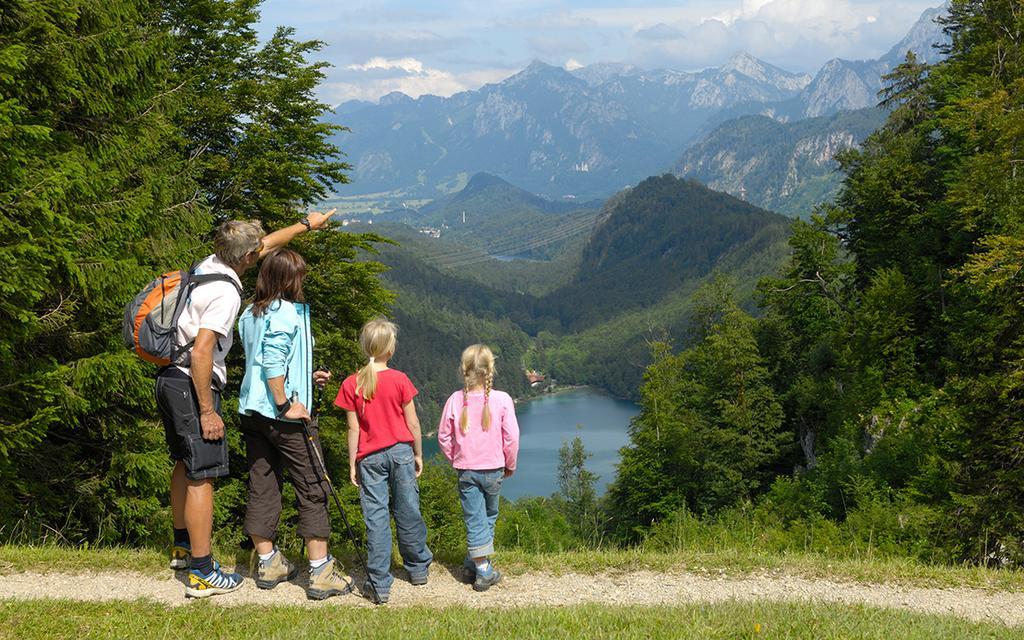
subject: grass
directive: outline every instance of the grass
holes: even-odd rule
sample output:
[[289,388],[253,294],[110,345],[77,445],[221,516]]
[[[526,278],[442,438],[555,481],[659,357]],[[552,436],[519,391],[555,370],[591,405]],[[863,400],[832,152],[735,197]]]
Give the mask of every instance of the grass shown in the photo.
[[972,623],[958,619],[857,606],[829,606],[792,603],[727,603],[665,607],[606,607],[592,606],[498,610],[454,608],[364,609],[326,605],[312,608],[292,607],[222,607],[206,602],[171,608],[151,603],[89,603],[51,601],[0,601],[0,638],[180,638],[186,635],[205,638],[402,638],[546,638],[687,639],[721,638],[726,639],[781,638],[825,640],[843,638],[925,639],[954,638],[989,639],[1020,638],[1021,630],[988,623]]
[[[951,566],[929,565],[913,559],[893,558],[839,558],[811,553],[774,553],[733,549],[724,549],[711,552],[685,551],[658,553],[636,550],[579,551],[559,553],[535,553],[512,550],[500,552],[496,559],[507,572],[514,573],[535,572],[592,574],[609,571],[651,570],[656,571],[678,570],[707,575],[741,576],[753,574],[774,574],[872,584],[881,583],[935,588],[969,587],[995,591],[1024,591],[1024,572],[1017,570],[997,570],[974,566]],[[129,570],[145,574],[160,575],[166,573],[167,555],[164,551],[145,549],[0,545],[0,574],[24,571],[75,573],[87,571]],[[248,552],[221,548],[216,554],[227,562],[248,563]],[[460,564],[461,557],[449,560],[451,564]]]

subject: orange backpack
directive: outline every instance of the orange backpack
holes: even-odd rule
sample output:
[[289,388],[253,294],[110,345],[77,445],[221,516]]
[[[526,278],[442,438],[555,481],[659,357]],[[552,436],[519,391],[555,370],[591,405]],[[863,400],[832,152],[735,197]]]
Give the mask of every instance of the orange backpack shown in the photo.
[[240,296],[242,291],[230,276],[218,273],[206,274],[196,274],[193,269],[167,272],[150,282],[125,308],[122,325],[123,340],[126,347],[147,361],[162,367],[173,364],[188,366],[193,341],[183,345],[178,345],[177,330],[178,322],[192,291],[197,287],[208,282],[221,281],[229,282],[238,289]]

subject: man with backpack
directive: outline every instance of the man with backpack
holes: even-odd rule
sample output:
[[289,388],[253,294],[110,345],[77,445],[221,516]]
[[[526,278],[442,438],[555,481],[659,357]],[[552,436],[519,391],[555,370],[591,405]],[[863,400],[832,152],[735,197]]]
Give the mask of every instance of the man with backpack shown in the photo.
[[[324,227],[334,211],[325,214],[312,212],[299,223],[266,235],[258,221],[227,221],[220,226],[214,241],[215,252],[183,274],[181,291],[174,312],[177,317],[171,341],[174,346],[169,364],[161,369],[156,382],[157,402],[171,456],[175,463],[171,481],[171,502],[175,537],[169,566],[174,569],[189,569],[185,595],[199,598],[233,591],[241,585],[242,578],[238,573],[226,573],[212,557],[213,479],[228,475],[228,451],[220,409],[221,392],[226,383],[225,359],[233,343],[233,327],[240,308],[242,288],[240,277],[263,256],[286,244],[299,233]],[[136,345],[141,326],[150,327],[140,319],[134,323]]]

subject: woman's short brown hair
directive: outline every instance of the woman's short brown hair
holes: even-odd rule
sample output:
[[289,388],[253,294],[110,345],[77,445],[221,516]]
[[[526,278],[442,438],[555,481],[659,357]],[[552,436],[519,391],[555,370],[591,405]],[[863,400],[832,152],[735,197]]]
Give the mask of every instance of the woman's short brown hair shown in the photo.
[[299,253],[287,248],[281,248],[270,253],[263,261],[257,279],[254,301],[252,307],[252,315],[261,316],[275,300],[286,300],[294,302],[304,302],[303,281],[307,271],[305,260]]

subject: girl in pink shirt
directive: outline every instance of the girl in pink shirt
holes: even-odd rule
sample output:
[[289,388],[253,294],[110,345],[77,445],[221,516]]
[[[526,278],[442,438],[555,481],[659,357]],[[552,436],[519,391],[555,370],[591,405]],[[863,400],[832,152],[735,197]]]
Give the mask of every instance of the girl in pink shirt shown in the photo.
[[468,575],[473,578],[473,589],[483,592],[501,580],[501,574],[488,560],[494,552],[493,541],[502,481],[513,474],[516,467],[519,444],[519,430],[512,399],[507,393],[492,389],[495,370],[493,353],[486,345],[478,344],[466,348],[461,357],[461,371],[464,381],[464,388],[453,393],[447,400],[438,429],[438,441],[442,452],[458,472],[460,499],[467,531],[468,552],[464,567]]

